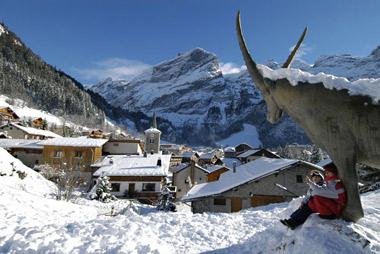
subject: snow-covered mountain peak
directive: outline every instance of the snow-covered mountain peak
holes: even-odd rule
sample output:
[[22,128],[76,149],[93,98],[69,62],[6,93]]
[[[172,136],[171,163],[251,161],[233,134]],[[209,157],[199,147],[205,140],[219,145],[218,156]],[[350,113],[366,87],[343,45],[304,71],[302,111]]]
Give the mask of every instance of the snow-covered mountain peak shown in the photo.
[[380,59],[380,45],[378,46],[371,52],[370,57],[372,57],[376,59]]
[[[163,62],[153,67],[151,79],[151,82],[165,82],[171,80],[176,80],[182,76],[189,76],[190,79],[199,78],[199,75],[203,75],[204,78],[216,76],[221,75],[221,72],[217,57],[213,54],[201,48],[196,48],[192,50],[183,54],[178,54],[176,58]],[[188,80],[184,80],[185,82]]]

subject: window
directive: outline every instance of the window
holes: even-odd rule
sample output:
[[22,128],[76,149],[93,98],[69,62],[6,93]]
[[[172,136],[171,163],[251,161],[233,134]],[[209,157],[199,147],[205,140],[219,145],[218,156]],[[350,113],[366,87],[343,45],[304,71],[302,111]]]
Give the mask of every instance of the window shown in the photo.
[[155,140],[151,138],[150,140],[149,138],[149,143],[152,144],[156,141]]
[[113,143],[113,146],[117,147],[118,145],[119,147],[119,143]]
[[214,201],[214,205],[220,205],[225,206],[226,204],[226,200],[222,198],[215,198]]
[[296,182],[299,183],[303,183],[303,179],[302,175],[296,175]]
[[53,157],[55,158],[59,158],[63,157],[63,151],[59,150],[55,150],[54,153]]
[[111,183],[112,190],[110,191],[115,192],[119,192],[120,190],[120,183]]
[[82,158],[83,156],[83,152],[81,151],[75,151],[75,153],[74,157],[77,158]]
[[153,183],[143,183],[142,187],[142,191],[155,191],[155,185],[157,184]]

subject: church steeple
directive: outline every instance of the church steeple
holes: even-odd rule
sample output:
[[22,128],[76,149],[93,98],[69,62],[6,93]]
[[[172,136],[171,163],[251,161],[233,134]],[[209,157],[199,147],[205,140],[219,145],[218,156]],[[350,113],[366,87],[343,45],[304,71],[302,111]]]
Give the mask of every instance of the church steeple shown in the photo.
[[160,149],[160,139],[161,131],[157,129],[157,124],[156,115],[154,111],[151,123],[151,127],[144,132],[145,134],[145,151],[148,153],[159,153]]
[[151,124],[151,128],[153,128],[157,129],[157,125],[156,114],[154,111]]

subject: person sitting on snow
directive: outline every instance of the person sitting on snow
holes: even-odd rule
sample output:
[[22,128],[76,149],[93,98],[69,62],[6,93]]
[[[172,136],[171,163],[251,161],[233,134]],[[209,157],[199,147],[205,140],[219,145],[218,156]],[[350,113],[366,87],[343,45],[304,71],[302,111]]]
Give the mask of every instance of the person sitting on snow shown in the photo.
[[330,219],[334,219],[342,213],[346,200],[346,194],[343,185],[337,176],[337,171],[335,166],[325,168],[325,178],[318,172],[312,172],[311,178],[308,182],[310,189],[309,188],[310,198],[306,197],[306,202],[303,202],[299,209],[298,209],[291,215],[289,219],[281,220],[281,223],[292,229],[294,229],[305,222],[308,217],[313,213],[319,213],[320,218]]
[[346,193],[342,181],[338,178],[338,174],[337,169],[334,164],[325,168],[325,176],[326,186],[322,188],[316,188],[313,190],[312,199],[309,203],[310,209],[318,213],[321,218],[330,219],[334,219],[340,216],[343,211],[344,207],[346,203]]

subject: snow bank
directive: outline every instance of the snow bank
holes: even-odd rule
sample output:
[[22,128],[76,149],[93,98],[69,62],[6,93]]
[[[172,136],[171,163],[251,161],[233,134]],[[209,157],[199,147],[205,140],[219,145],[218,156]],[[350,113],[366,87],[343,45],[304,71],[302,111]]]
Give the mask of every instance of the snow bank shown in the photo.
[[[0,147],[0,176],[0,186],[4,187],[5,186],[15,189],[20,190],[36,195],[40,196],[45,197],[51,196],[55,191],[56,186],[51,182],[47,180],[38,173],[26,166],[19,160],[10,155],[7,151]],[[20,176],[22,177],[25,172],[25,178],[21,179]]]
[[315,75],[307,72],[304,72],[298,69],[284,69],[284,68],[273,70],[267,66],[258,64],[257,67],[264,77],[268,78],[272,80],[277,80],[286,78],[293,86],[297,86],[299,82],[307,82],[311,84],[323,83],[324,86],[329,89],[336,89],[338,90],[347,89],[350,95],[361,95],[371,97],[374,104],[378,104],[380,99],[380,79],[360,79],[352,82],[347,79],[342,77],[338,77],[331,75],[323,73],[322,72]]

